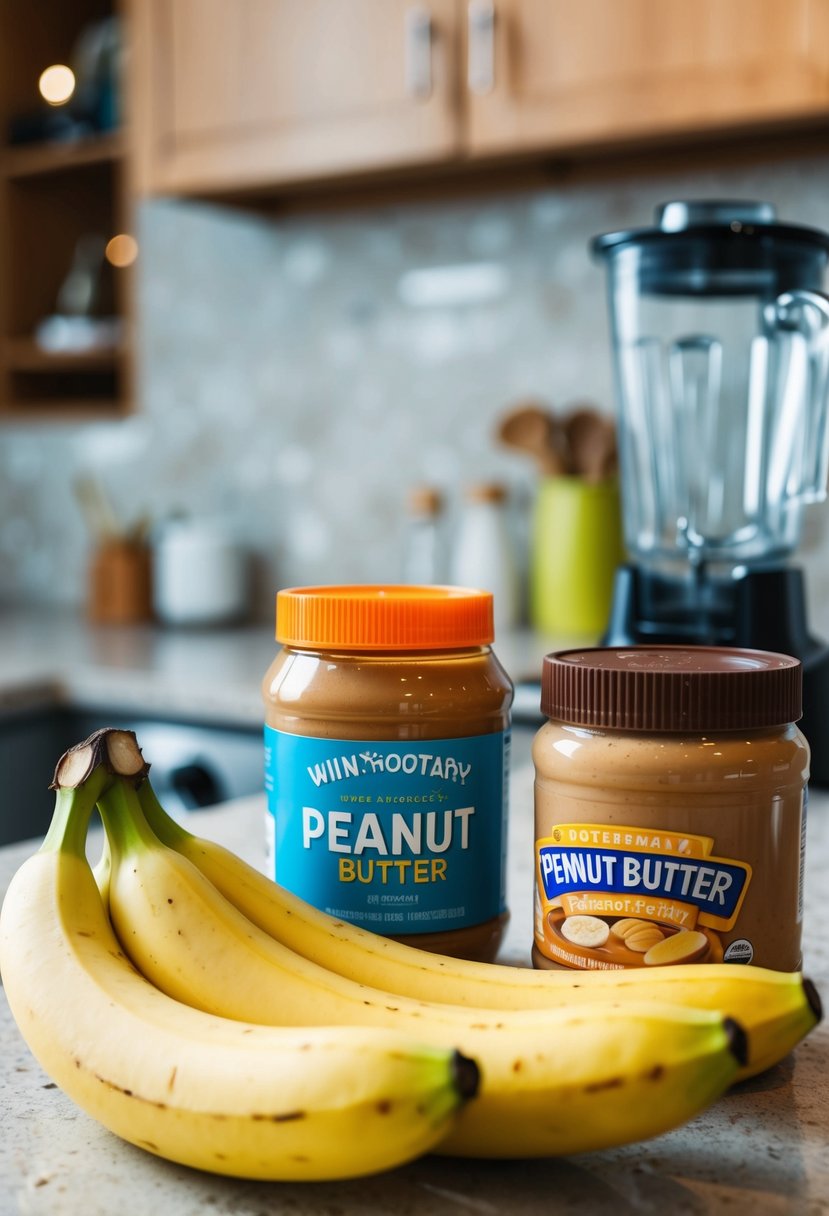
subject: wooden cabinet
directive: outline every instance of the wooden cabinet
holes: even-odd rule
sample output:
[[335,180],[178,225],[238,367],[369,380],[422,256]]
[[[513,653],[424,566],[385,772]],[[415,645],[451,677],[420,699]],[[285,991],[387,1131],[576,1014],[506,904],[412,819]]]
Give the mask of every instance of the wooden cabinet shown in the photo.
[[[550,150],[769,123],[829,114],[829,4],[824,0],[559,0],[496,0],[491,51],[491,88],[482,92],[470,91],[465,146],[469,156]],[[486,9],[478,0],[472,0],[471,11]]]
[[137,134],[141,186],[149,192],[227,194],[274,190],[390,170],[403,171],[537,157],[730,129],[761,129],[829,117],[829,0],[233,0],[133,0]]
[[232,190],[450,158],[460,153],[460,133],[457,121],[457,6],[454,0],[411,3],[406,0],[232,0],[136,0],[133,11],[139,182],[157,192]]

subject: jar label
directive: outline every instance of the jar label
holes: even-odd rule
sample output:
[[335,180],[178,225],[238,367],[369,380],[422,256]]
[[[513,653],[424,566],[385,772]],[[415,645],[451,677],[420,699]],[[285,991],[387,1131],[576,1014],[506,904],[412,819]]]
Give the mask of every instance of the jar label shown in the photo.
[[331,915],[383,934],[403,935],[455,930],[482,923],[504,912],[506,901],[506,829],[509,732],[454,739],[362,742],[314,738],[282,732],[265,725],[265,783],[268,805],[269,871],[278,883]]
[[[556,825],[549,836],[536,841],[537,892],[535,936],[538,950],[557,963],[571,967],[607,969],[699,961],[723,961],[721,934],[734,928],[751,880],[751,867],[740,861],[713,855],[714,838],[636,827],[565,823]],[[735,956],[732,961],[751,961]]]

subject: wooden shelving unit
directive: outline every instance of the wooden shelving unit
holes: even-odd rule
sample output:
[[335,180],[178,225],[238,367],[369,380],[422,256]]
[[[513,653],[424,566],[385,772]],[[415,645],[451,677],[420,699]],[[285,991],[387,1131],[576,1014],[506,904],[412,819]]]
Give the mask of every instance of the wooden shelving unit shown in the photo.
[[117,0],[42,0],[23,11],[17,0],[0,0],[0,421],[67,420],[123,416],[133,407],[132,317],[133,277],[131,268],[106,267],[106,291],[112,315],[120,319],[123,336],[117,346],[74,352],[44,350],[35,337],[38,324],[55,313],[58,293],[72,263],[77,242],[88,234],[108,238],[132,230],[129,153],[124,131],[117,130],[76,140],[10,145],[7,137],[12,116],[33,111],[39,106],[38,77],[50,63],[69,63],[80,32],[91,23],[121,12]]
[[91,165],[117,162],[124,157],[125,143],[122,132],[115,132],[72,142],[51,141],[41,144],[6,148],[4,170],[7,180],[18,180],[33,176],[71,171]]

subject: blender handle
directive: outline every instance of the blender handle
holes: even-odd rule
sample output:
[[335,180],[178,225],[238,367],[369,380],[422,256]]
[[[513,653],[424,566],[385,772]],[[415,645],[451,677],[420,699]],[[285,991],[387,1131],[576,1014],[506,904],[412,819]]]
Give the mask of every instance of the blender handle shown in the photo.
[[805,402],[804,459],[811,462],[811,468],[803,472],[800,492],[796,497],[806,504],[823,501],[827,495],[827,480],[829,476],[829,295],[813,289],[794,289],[779,295],[774,304],[777,327],[800,334],[807,343],[809,366],[808,398]]
[[[779,295],[773,304],[778,325],[782,322],[787,328],[796,329],[812,341],[829,335],[829,295],[815,290],[807,289],[794,289]],[[811,305],[811,309],[800,308],[801,319],[810,315],[814,319],[810,323],[808,332],[804,332],[804,324],[789,324],[788,311],[803,305]]]

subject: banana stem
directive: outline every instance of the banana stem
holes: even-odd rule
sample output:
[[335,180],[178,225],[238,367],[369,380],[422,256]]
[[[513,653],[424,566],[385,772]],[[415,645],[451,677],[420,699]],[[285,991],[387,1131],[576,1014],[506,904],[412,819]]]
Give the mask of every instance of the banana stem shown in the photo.
[[124,777],[115,777],[98,800],[98,807],[114,859],[121,858],[131,853],[158,846],[160,842],[144,815],[138,795],[131,780]]
[[145,779],[138,789],[138,799],[147,822],[158,838],[165,844],[172,848],[179,848],[185,841],[193,839],[193,835],[184,828],[168,814],[160,802],[149,780]]
[[57,789],[55,807],[50,825],[40,849],[41,852],[63,851],[85,856],[86,842],[89,820],[98,800],[104,793],[112,778],[103,765],[99,763],[78,786]]
[[64,753],[58,761],[50,788],[58,789],[81,786],[99,765],[104,765],[109,772],[130,779],[137,785],[144,780],[149,769],[149,763],[145,762],[134,731],[105,727],[94,732],[85,740],[77,744]]

